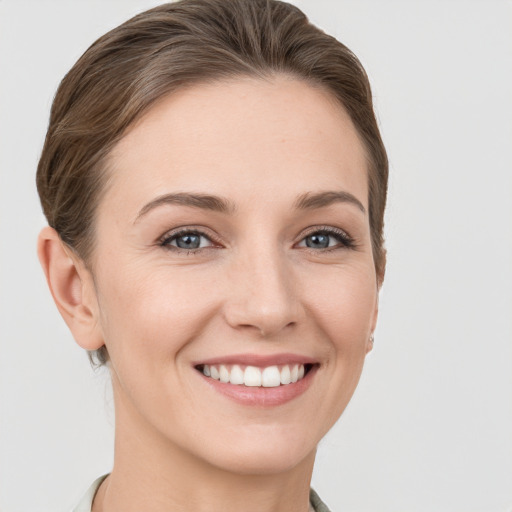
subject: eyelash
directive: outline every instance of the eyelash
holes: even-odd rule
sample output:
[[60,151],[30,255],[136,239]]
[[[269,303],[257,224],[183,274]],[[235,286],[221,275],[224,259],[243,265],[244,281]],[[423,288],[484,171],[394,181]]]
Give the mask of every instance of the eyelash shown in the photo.
[[176,232],[164,235],[160,240],[159,244],[166,249],[171,251],[175,251],[181,253],[186,253],[184,255],[197,254],[206,250],[214,248],[215,247],[207,247],[195,249],[187,249],[171,246],[170,242],[185,235],[198,235],[205,238],[211,242],[220,244],[220,241],[198,229],[190,228],[182,229]]
[[[341,229],[327,226],[322,226],[305,234],[300,242],[313,235],[326,235],[337,239],[340,244],[332,247],[318,249],[307,247],[303,248],[309,252],[318,253],[324,253],[344,249],[356,249],[357,247],[354,239]],[[198,235],[205,238],[211,242],[220,244],[220,241],[198,229],[195,229],[191,227],[180,230],[176,232],[164,235],[159,241],[159,245],[170,251],[175,251],[186,255],[197,254],[210,249],[215,249],[215,247],[206,247],[194,249],[187,249],[171,246],[170,242],[185,235]]]
[[338,228],[331,227],[327,226],[323,226],[313,230],[309,232],[304,235],[300,242],[313,235],[326,235],[335,238],[340,244],[332,247],[320,249],[308,248],[307,246],[305,249],[315,252],[329,252],[338,250],[343,249],[356,249],[356,244],[354,239],[344,231]]

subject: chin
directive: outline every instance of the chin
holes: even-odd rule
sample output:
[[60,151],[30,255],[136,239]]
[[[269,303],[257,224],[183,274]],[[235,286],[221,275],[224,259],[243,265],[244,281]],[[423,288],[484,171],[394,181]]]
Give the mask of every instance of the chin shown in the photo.
[[214,449],[207,454],[203,452],[202,457],[207,456],[209,463],[224,470],[244,475],[270,475],[289,471],[310,459],[313,461],[316,450],[316,442],[303,436],[293,436],[286,432],[279,433],[273,432],[263,435],[252,434],[230,439],[218,439],[216,443],[210,446]]
[[[216,466],[226,471],[243,475],[270,475],[288,472],[298,466],[306,460],[310,454],[302,454],[299,456],[295,454],[279,456],[269,454],[265,451],[260,450],[256,450],[252,453],[235,454],[216,457],[217,460],[211,462]],[[313,449],[313,453],[317,450]]]

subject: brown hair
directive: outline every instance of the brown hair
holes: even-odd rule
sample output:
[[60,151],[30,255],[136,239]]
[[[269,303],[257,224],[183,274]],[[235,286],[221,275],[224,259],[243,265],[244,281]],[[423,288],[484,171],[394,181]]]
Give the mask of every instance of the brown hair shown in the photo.
[[[327,90],[346,108],[367,150],[369,218],[375,267],[379,282],[384,278],[385,250],[383,244],[383,221],[387,190],[388,162],[373,110],[371,90],[367,76],[358,59],[347,47],[312,24],[296,6],[274,0],[181,0],[151,9],[136,16],[101,37],[86,51],[62,80],[52,105],[49,126],[37,171],[37,186],[43,209],[49,224],[58,232],[61,239],[87,263],[94,248],[94,217],[108,178],[105,163],[110,151],[133,122],[162,96],[193,84],[239,76],[268,77],[277,73],[285,73]],[[102,347],[95,355],[100,365],[108,359],[106,348]]]

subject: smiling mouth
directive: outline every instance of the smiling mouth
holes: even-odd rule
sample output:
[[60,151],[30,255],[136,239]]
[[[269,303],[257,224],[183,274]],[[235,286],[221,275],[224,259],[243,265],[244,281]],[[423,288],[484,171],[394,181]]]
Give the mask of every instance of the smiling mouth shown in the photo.
[[261,367],[247,365],[247,366],[235,364],[231,365],[225,364],[202,364],[194,367],[206,377],[225,383],[248,387],[267,387],[265,388],[284,386],[295,383],[303,379],[308,373],[313,368],[314,364],[295,364],[275,365],[259,368]]

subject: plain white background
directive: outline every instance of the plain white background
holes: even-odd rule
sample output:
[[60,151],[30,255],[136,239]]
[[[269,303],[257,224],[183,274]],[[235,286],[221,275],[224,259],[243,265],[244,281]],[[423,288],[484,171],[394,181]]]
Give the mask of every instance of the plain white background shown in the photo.
[[[369,356],[358,390],[340,421],[321,443],[312,484],[333,511],[486,512],[512,512],[512,2],[503,0],[456,1],[301,0],[296,2],[317,24],[349,46],[365,64],[373,86],[378,117],[391,162],[389,205],[387,216],[388,271],[381,297],[381,315],[373,354]],[[85,353],[74,344],[49,295],[35,253],[36,235],[44,223],[35,188],[34,175],[45,132],[52,97],[61,78],[86,48],[98,37],[131,16],[160,2],[147,0],[100,1],[0,0],[0,260],[0,511],[5,512],[67,511],[94,479],[112,467],[113,415],[107,374],[92,372]]]

